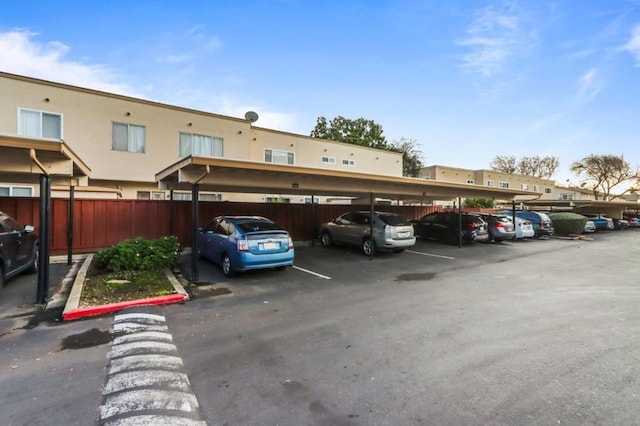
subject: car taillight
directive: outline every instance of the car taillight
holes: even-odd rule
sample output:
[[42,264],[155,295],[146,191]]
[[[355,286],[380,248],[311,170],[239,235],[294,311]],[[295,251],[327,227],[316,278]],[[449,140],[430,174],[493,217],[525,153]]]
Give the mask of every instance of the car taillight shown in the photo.
[[473,223],[469,223],[468,222],[467,227],[472,228],[476,227],[477,225],[478,224],[471,222]]
[[245,236],[245,238],[237,240],[237,248],[239,252],[249,252],[248,241]]
[[496,227],[503,228],[504,228],[504,224],[500,222],[497,222],[496,225]]
[[288,248],[291,249],[294,247],[293,242],[291,237],[289,237],[288,240]]

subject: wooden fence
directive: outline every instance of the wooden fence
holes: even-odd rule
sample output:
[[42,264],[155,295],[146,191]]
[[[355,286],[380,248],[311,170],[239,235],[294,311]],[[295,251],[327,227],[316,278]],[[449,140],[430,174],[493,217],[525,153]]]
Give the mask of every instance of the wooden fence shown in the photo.
[[[183,246],[190,246],[192,237],[192,206],[190,201],[150,200],[123,200],[78,199],[74,201],[73,222],[73,253],[94,252],[113,245],[120,241],[137,237],[153,239],[169,235],[176,235]],[[309,241],[317,237],[317,230],[320,224],[328,221],[347,211],[358,209],[367,210],[368,206],[312,204],[258,203],[206,202],[200,201],[198,214],[199,220],[198,226],[204,226],[213,218],[219,215],[258,215],[267,217],[289,230],[294,241]],[[51,201],[51,237],[50,250],[52,255],[67,253],[69,213],[69,199],[56,198]],[[22,224],[32,224],[39,230],[39,198],[0,197],[0,210],[14,217]],[[400,206],[378,205],[375,209],[399,213],[409,219],[416,219],[439,208],[428,206]]]

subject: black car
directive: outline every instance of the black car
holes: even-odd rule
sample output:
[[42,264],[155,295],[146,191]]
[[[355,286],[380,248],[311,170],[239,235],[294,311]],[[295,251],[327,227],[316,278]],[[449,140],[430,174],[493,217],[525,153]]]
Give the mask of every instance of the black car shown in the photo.
[[0,290],[5,281],[18,274],[24,271],[33,273],[37,272],[39,251],[38,248],[38,237],[34,232],[34,227],[30,225],[22,226],[14,219],[10,216],[0,211]]
[[479,215],[468,213],[462,213],[462,229],[460,232],[459,221],[459,216],[458,212],[434,212],[424,216],[417,220],[412,221],[415,235],[425,239],[434,239],[446,242],[450,244],[457,244],[461,235],[463,241],[467,243],[472,243],[478,241],[487,241],[489,237],[486,223]]

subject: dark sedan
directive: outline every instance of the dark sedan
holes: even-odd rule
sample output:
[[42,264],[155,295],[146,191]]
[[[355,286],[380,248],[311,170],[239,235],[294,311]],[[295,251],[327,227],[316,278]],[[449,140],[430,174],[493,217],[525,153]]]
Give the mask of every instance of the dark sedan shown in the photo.
[[461,236],[464,242],[471,243],[478,241],[487,241],[488,237],[487,224],[478,215],[466,213],[462,213],[462,231],[459,225],[459,217],[457,212],[434,212],[424,216],[417,220],[412,221],[414,228],[415,235],[425,239],[434,239],[446,242],[450,244],[457,244]]
[[38,248],[38,237],[34,232],[34,227],[30,225],[24,226],[20,225],[15,219],[5,213],[0,211],[0,289],[7,280],[16,275],[24,271],[32,273],[37,272],[39,251]]

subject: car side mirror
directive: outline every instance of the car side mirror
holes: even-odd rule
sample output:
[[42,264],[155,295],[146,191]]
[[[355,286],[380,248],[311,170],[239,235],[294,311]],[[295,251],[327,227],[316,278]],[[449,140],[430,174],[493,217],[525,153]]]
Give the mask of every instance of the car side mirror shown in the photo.
[[24,232],[27,233],[31,233],[35,231],[35,227],[32,225],[26,225],[24,228]]

